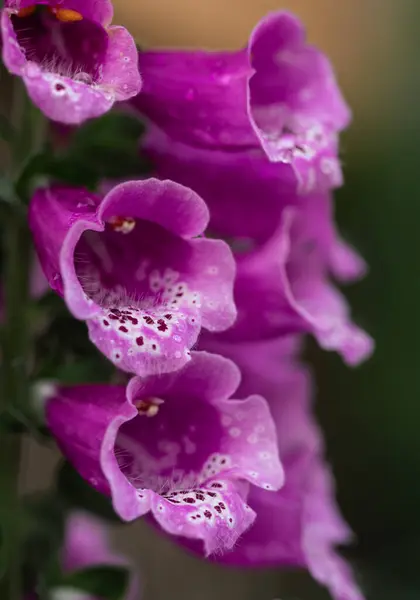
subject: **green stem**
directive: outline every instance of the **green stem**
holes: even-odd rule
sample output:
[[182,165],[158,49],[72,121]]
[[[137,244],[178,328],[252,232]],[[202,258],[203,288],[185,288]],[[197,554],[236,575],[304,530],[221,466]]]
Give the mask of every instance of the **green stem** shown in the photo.
[[[4,239],[4,295],[6,313],[2,343],[2,378],[3,388],[0,400],[0,411],[16,415],[24,412],[29,402],[29,382],[28,375],[31,347],[29,315],[29,286],[31,255],[31,239],[22,205],[11,205],[9,214],[6,221]],[[18,491],[21,453],[21,436],[16,433],[0,433],[0,487],[1,493],[0,510],[1,542],[7,571],[1,582],[0,589],[0,598],[6,600],[22,600],[22,574],[20,552],[20,538],[21,516]],[[39,143],[34,128],[33,114],[21,82],[16,78],[16,87],[11,111],[16,131],[13,147],[12,177],[18,173],[34,145]]]
[[[3,376],[3,390],[2,399],[4,411],[19,413],[29,401],[28,374],[29,331],[28,314],[28,291],[30,252],[30,236],[25,222],[20,213],[10,213],[5,238],[5,291],[6,321],[4,329],[2,360]],[[12,600],[21,600],[21,573],[19,555],[20,537],[19,526],[20,516],[18,496],[18,490],[21,447],[21,440],[19,434],[6,432],[1,435],[0,445],[1,507],[1,522],[3,530],[3,544],[7,553],[6,560],[8,571],[3,585],[8,587],[7,593],[0,594],[0,598],[6,598]]]

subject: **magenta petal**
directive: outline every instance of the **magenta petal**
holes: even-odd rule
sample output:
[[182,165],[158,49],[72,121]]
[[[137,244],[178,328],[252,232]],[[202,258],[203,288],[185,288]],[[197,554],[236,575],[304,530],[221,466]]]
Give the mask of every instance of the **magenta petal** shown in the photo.
[[98,117],[107,112],[113,105],[115,98],[111,93],[99,87],[93,87],[84,83],[78,82],[70,78],[43,71],[36,63],[28,62],[22,75],[31,99],[49,119],[69,125],[77,125],[90,118]]
[[1,10],[1,17],[2,51],[3,61],[7,69],[12,73],[16,75],[21,75],[27,63],[25,56],[17,41],[16,33],[14,31],[10,16],[6,10]]
[[98,197],[84,189],[56,187],[49,189],[39,189],[32,198],[29,209],[29,222],[39,259],[45,275],[52,289],[65,297],[71,311],[80,318],[86,318],[95,314],[98,310],[83,291],[77,277],[74,261],[74,254],[77,243],[85,230],[93,230],[100,231],[103,227],[95,214],[99,201]]
[[330,263],[330,268],[332,273],[339,281],[346,282],[350,282],[361,278],[366,275],[368,268],[367,264],[354,248],[353,248],[343,240],[339,238],[337,238],[334,245],[331,250]]
[[118,308],[105,308],[88,321],[89,337],[102,353],[110,359],[117,367],[126,372],[146,376],[158,373],[175,371],[183,366],[190,358],[189,349],[196,343],[200,330],[201,324],[200,315],[197,309],[185,307],[179,312],[167,307],[142,309],[135,306],[118,304]]
[[304,321],[324,349],[338,351],[349,365],[356,365],[369,357],[373,351],[374,345],[372,338],[366,333],[351,322],[347,303],[344,298],[329,282],[326,274],[321,271],[314,269],[305,271],[305,263],[299,264],[299,254],[293,256],[292,228],[295,223],[296,229],[300,227],[298,214],[291,209],[285,212],[284,223],[284,230],[285,254],[281,274],[285,294],[290,306]]
[[349,308],[345,299],[330,282],[330,274],[342,273],[342,279],[359,273],[361,268],[360,261],[356,262],[356,255],[349,254],[348,248],[344,246],[344,256],[334,255],[335,249],[343,249],[332,226],[332,217],[329,209],[330,203],[328,197],[312,196],[299,206],[284,208],[277,232],[262,246],[247,254],[237,256],[238,272],[235,288],[235,298],[238,310],[238,318],[234,326],[221,336],[227,340],[247,341],[272,338],[281,335],[309,332],[313,334],[324,349],[338,351],[349,365],[356,365],[368,358],[373,350],[373,342],[369,335],[352,323]]
[[118,26],[114,26],[107,29],[109,39],[108,46],[104,61],[104,64],[100,86],[103,90],[111,93],[116,101],[125,101],[137,95],[140,91],[142,82],[138,67],[138,55],[136,45],[134,40],[130,34],[124,27]]
[[119,184],[110,191],[101,204],[100,217],[105,221],[116,215],[125,215],[152,221],[185,238],[195,237],[203,233],[209,219],[209,212],[205,204],[196,193],[185,187],[171,181],[159,181],[154,178],[142,181],[132,181]]
[[193,51],[151,51],[139,53],[139,68],[143,78],[143,88],[134,102],[136,107],[148,118],[173,139],[184,142],[193,146],[209,148],[232,147],[250,147],[257,142],[247,114],[247,81],[252,72],[245,51],[228,53]]
[[204,540],[205,556],[218,552],[231,550],[239,538],[252,524],[255,518],[255,513],[241,497],[233,483],[216,480],[209,480],[206,485],[200,485],[193,489],[174,493],[165,499],[155,494],[152,503],[152,511],[157,522],[167,533],[192,539]]
[[[138,501],[136,491],[121,472],[115,457],[114,449],[115,439],[120,426],[137,415],[137,410],[126,401],[124,388],[116,386],[92,386],[59,387],[47,404],[47,423],[64,455],[90,484],[104,494],[112,495],[115,509],[123,519],[130,520],[144,513]],[[119,494],[114,497],[113,492],[117,487]]]
[[270,159],[274,161],[281,160],[282,145],[279,140],[289,131],[298,134],[319,125],[327,131],[340,131],[348,125],[350,118],[349,110],[342,97],[338,87],[329,61],[321,52],[306,43],[304,30],[299,20],[289,13],[277,12],[268,15],[260,21],[252,33],[249,46],[250,58],[254,71],[249,83],[249,98],[251,117],[257,134]]
[[[207,340],[207,346],[234,360],[241,370],[242,382],[239,390],[241,394],[263,393],[267,398],[276,424],[280,455],[285,466],[285,485],[276,493],[267,493],[260,487],[251,487],[247,502],[257,515],[254,524],[242,537],[239,544],[229,553],[216,558],[223,563],[245,567],[262,566],[307,568],[315,579],[327,587],[335,600],[363,600],[363,596],[354,580],[351,570],[335,549],[338,545],[348,543],[352,538],[351,532],[342,518],[336,505],[333,479],[329,469],[323,460],[324,444],[320,430],[311,412],[311,379],[308,372],[297,364],[295,356],[300,343],[296,338],[284,339],[280,338],[267,343],[228,344]],[[192,550],[197,551],[197,546],[187,544]]]

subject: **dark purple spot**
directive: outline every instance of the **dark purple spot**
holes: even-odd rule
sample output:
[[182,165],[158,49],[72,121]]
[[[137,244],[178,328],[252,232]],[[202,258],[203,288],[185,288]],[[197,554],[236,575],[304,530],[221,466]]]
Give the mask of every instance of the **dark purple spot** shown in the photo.
[[142,346],[144,345],[144,341],[143,336],[139,336],[141,337],[136,338],[136,343],[138,346]]
[[217,493],[213,492],[211,492],[207,491],[207,495],[213,498],[216,497],[217,497]]
[[158,330],[164,332],[168,329],[168,327],[164,321],[162,320],[164,319],[160,319],[157,321],[159,326],[158,325]]
[[164,316],[167,320],[171,320],[172,319],[172,315],[169,313],[165,314]]
[[190,504],[195,504],[195,499],[191,497],[188,497],[183,499],[184,502]]
[[205,496],[201,493],[196,493],[195,495],[196,499],[201,501],[205,501]]
[[130,320],[133,325],[137,325],[138,323],[138,319],[131,316],[126,317]]
[[232,523],[233,521],[233,519],[231,518],[229,518],[229,522]]
[[215,510],[220,514],[222,512],[220,507],[219,506],[215,506]]
[[105,318],[103,321],[103,325],[108,327],[110,325],[109,322],[109,320],[108,322]]
[[221,483],[215,482],[211,484],[211,487],[214,488],[222,488],[222,485],[220,484]]
[[222,510],[226,510],[226,507],[224,503],[223,502],[219,502],[219,505]]
[[176,295],[176,297],[182,297],[183,296],[183,292],[178,292]]
[[113,314],[109,314],[108,317],[112,320],[119,320],[119,317]]
[[226,463],[226,459],[222,459],[220,462],[220,464],[225,464]]
[[124,326],[120,326],[119,329],[121,332],[128,333],[128,328]]
[[65,88],[65,86],[64,85],[60,83],[56,83],[54,86],[56,91],[59,92],[64,90]]
[[150,325],[154,324],[154,321],[150,316],[146,315],[148,316],[143,316],[143,318],[146,323],[146,324]]
[[204,511],[204,515],[207,519],[211,519],[212,515],[212,514],[209,510],[205,510],[207,511]]
[[120,310],[116,308],[112,308],[111,310],[110,308],[110,312],[114,314],[119,316],[121,315],[121,311]]
[[157,346],[156,348],[156,344],[152,344],[152,350],[156,350]]

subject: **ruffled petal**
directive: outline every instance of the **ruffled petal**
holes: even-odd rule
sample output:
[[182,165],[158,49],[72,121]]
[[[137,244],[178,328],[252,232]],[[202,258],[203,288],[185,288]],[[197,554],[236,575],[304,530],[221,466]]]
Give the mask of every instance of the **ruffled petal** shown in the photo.
[[291,14],[283,12],[276,12],[268,15],[260,21],[252,33],[249,46],[250,59],[254,72],[249,83],[249,94],[250,112],[256,132],[270,159],[274,161],[281,160],[281,146],[273,145],[274,137],[279,141],[289,131],[298,134],[309,130],[315,126],[322,126],[327,131],[339,131],[345,128],[350,120],[350,113],[337,85],[332,68],[328,60],[320,51],[306,43],[304,30],[299,20]]
[[106,92],[111,93],[116,101],[125,101],[137,95],[140,91],[142,82],[138,67],[138,55],[136,45],[134,40],[130,33],[123,27],[119,26],[114,26],[107,29],[109,42],[105,56],[100,84],[100,88]]
[[203,540],[205,555],[223,552],[231,550],[239,538],[251,525],[255,518],[255,513],[242,498],[234,483],[221,480],[209,480],[205,486],[173,493],[163,498],[155,494],[152,503],[152,512],[159,525],[169,534],[186,537],[193,540]]
[[[299,218],[291,209],[285,213],[284,222],[284,236],[286,247],[286,255],[281,271],[282,282],[286,298],[292,308],[302,319],[323,349],[338,351],[349,365],[354,366],[367,359],[373,351],[374,345],[372,338],[366,333],[351,322],[347,303],[343,296],[329,283],[326,273],[306,270],[304,263],[293,265],[292,229],[294,220]],[[288,270],[287,265],[288,259],[292,262]],[[296,220],[297,227],[299,227],[298,220]]]
[[49,119],[69,125],[77,125],[90,118],[96,118],[106,113],[113,106],[115,99],[113,94],[99,86],[94,86],[76,81],[71,78],[44,71],[39,65],[33,62],[28,62],[22,75],[31,99]]
[[[352,533],[342,518],[336,504],[333,477],[323,458],[324,446],[321,432],[311,412],[312,381],[307,370],[298,365],[296,356],[299,346],[299,339],[295,338],[273,340],[266,343],[224,344],[207,337],[206,346],[235,361],[242,373],[242,380],[239,391],[242,395],[261,393],[267,397],[276,426],[280,453],[285,469],[285,485],[276,493],[266,493],[262,487],[251,486],[247,500],[249,505],[256,513],[255,521],[231,552],[214,557],[220,562],[241,567],[295,567],[308,569],[314,578],[327,587],[335,600],[363,600],[363,596],[355,581],[350,568],[336,550],[336,546],[349,543],[352,539]],[[201,552],[197,546],[188,541],[184,544],[195,552]]]

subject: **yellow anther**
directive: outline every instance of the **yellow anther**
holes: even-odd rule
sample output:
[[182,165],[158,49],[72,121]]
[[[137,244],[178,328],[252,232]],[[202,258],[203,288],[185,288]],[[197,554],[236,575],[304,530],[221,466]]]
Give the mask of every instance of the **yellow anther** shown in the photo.
[[125,234],[130,233],[134,229],[136,222],[132,217],[125,217],[115,216],[108,221],[112,229],[117,232]]
[[159,411],[160,405],[163,404],[163,400],[158,398],[151,398],[146,400],[141,400],[135,403],[135,405],[138,411],[139,415],[143,415],[149,417],[153,417],[157,415]]
[[60,22],[77,22],[83,20],[82,14],[74,10],[69,9],[53,8],[52,11],[53,13]]
[[28,6],[20,9],[17,13],[17,16],[20,17],[27,17],[31,15],[35,12],[36,8],[36,5],[31,5],[33,6]]

